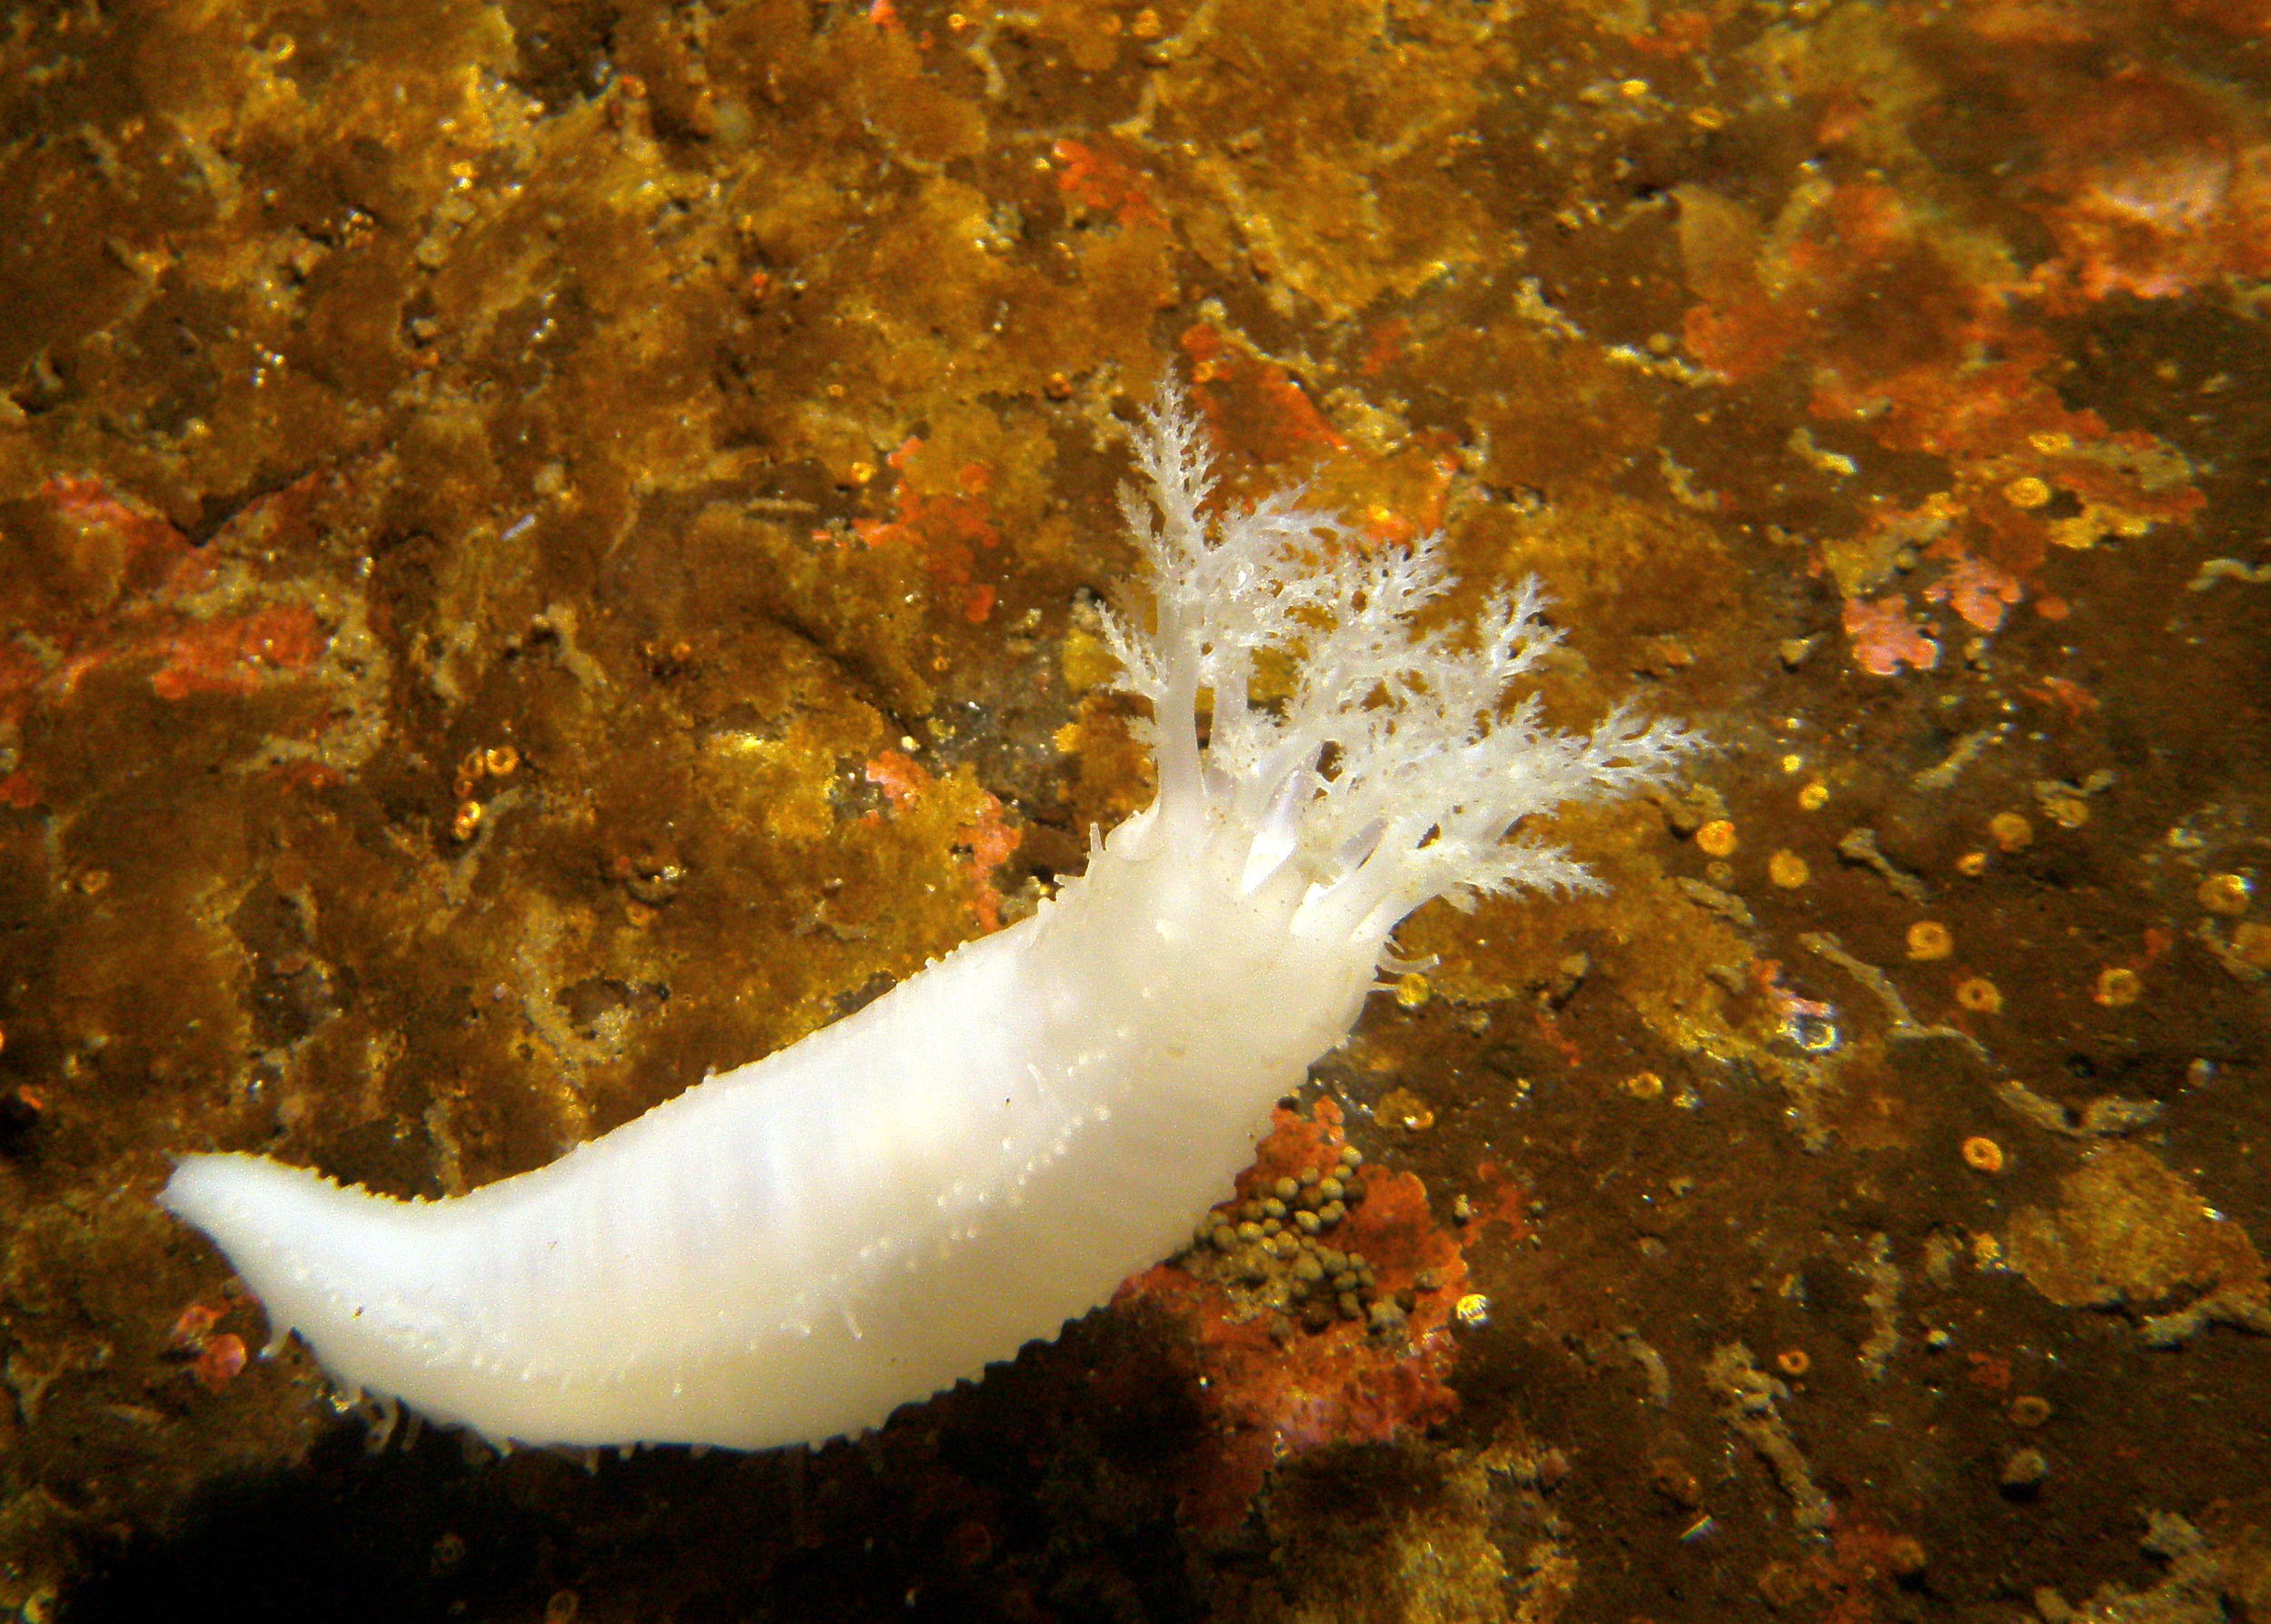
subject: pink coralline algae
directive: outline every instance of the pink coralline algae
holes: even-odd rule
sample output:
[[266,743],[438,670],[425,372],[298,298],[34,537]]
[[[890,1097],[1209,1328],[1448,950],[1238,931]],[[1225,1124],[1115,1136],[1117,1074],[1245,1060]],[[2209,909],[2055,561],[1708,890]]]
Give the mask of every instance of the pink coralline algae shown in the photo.
[[971,906],[982,927],[988,931],[999,928],[1003,898],[993,879],[994,872],[1014,853],[1023,838],[1022,831],[1007,822],[1001,801],[969,780],[944,784],[900,750],[885,749],[865,766],[865,777],[881,789],[896,814],[917,813],[930,798],[942,794],[962,812],[955,831],[955,847],[971,875]]
[[1933,669],[1939,659],[1939,647],[1909,619],[1905,594],[1894,593],[1870,602],[1855,597],[1845,600],[1842,624],[1851,641],[1853,660],[1862,670],[1877,676],[1896,676],[1904,665],[1919,671]]
[[[2022,584],[2015,576],[1983,559],[1966,558],[1957,560],[1943,579],[1926,590],[1925,597],[1932,602],[1948,602],[1965,622],[1985,634],[1999,630],[2008,608],[2019,602],[2025,593]],[[1852,629],[1852,612],[1850,605],[1847,613],[1847,628]],[[1929,659],[1918,668],[1929,668]]]
[[2258,149],[2243,155],[2244,169],[2220,152],[2179,153],[2158,161],[2142,158],[2098,168],[2053,222],[2084,295],[2095,301],[2120,292],[2148,299],[2178,297],[2232,268],[2237,255],[2229,241],[2238,221],[2263,205],[2265,153]]
[[901,544],[916,550],[934,579],[968,621],[980,624],[988,618],[996,601],[997,588],[975,579],[979,550],[995,549],[1002,540],[990,514],[991,470],[978,463],[965,463],[953,472],[950,489],[930,489],[918,483],[918,476],[937,477],[938,470],[915,467],[925,441],[911,436],[886,459],[903,477],[896,493],[896,515],[890,520],[856,520],[852,530],[872,549]]
[[2120,292],[2148,299],[2177,297],[2228,277],[2259,277],[2271,268],[2271,150],[2215,91],[2176,73],[2133,66],[2115,74],[2082,105],[2051,100],[2039,114],[2048,159],[2036,182],[2059,253],[2035,273],[2034,282],[2054,300],[2076,296],[2092,302]]
[[[1377,1272],[1380,1292],[1412,1303],[1401,1333],[1384,1338],[1361,1321],[1334,1320],[1321,1330],[1304,1331],[1238,1304],[1222,1284],[1175,1263],[1163,1263],[1122,1284],[1116,1302],[1149,1304],[1185,1330],[1204,1379],[1197,1388],[1212,1424],[1208,1458],[1185,1491],[1183,1512],[1197,1527],[1235,1526],[1279,1460],[1331,1444],[1382,1442],[1416,1435],[1456,1413],[1460,1399],[1448,1379],[1457,1356],[1450,1321],[1468,1278],[1460,1240],[1433,1223],[1424,1186],[1416,1175],[1371,1168],[1364,1175],[1364,1197],[1334,1233],[1334,1244],[1359,1253]],[[1250,1168],[1236,1182],[1241,1199],[1268,1193],[1276,1180],[1310,1168],[1337,1172],[1344,1117],[1336,1101],[1316,1101],[1313,1118],[1280,1106]]]

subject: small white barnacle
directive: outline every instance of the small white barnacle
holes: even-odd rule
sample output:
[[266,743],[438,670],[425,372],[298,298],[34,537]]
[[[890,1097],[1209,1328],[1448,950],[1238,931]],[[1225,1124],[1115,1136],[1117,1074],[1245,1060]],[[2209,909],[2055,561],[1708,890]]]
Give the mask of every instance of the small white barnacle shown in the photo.
[[[1678,727],[1618,710],[1583,735],[1547,728],[1535,696],[1516,692],[1557,641],[1534,582],[1493,599],[1465,634],[1422,622],[1451,584],[1437,539],[1383,548],[1288,494],[1210,516],[1213,477],[1198,424],[1170,390],[1133,436],[1143,486],[1121,504],[1149,578],[1103,627],[1126,689],[1149,704],[1159,787],[1154,803],[1093,843],[1089,866],[1021,922],[968,944],[820,1035],[700,1084],[550,1166],[451,1199],[412,1206],[249,1154],[185,1156],[162,1200],[214,1239],[263,1302],[276,1338],[296,1330],[341,1387],[378,1391],[491,1439],[586,1447],[643,1440],[763,1448],[867,1428],[1106,1300],[1122,1279],[1175,1252],[1248,1160],[1277,1100],[1347,1034],[1381,975],[1396,924],[1430,897],[1589,888],[1594,881],[1529,824],[1562,804],[1621,794],[1668,775],[1696,743]],[[1267,707],[1248,702],[1260,666],[1294,675]],[[558,1384],[521,1379],[532,1365],[561,1373]],[[1001,1128],[1025,1079],[1034,1094]]]

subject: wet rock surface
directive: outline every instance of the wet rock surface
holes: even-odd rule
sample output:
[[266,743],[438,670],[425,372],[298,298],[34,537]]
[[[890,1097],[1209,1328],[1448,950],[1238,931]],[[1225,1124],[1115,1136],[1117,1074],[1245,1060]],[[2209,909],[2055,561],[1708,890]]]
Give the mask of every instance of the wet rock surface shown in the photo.
[[[20,10],[0,51],[0,1600],[27,1618],[1367,1619],[2217,1618],[2271,1614],[2271,1306],[2262,1256],[2271,1110],[2271,615],[2265,15],[2248,5],[1582,6],[819,5],[319,4]],[[1021,916],[1149,786],[1093,614],[1131,567],[1113,508],[1126,418],[1172,369],[1191,385],[1237,500],[1300,480],[1387,545],[1441,526],[1464,580],[1453,613],[1536,571],[1571,636],[1544,693],[1572,726],[1624,698],[1700,724],[1722,748],[1680,793],[1566,821],[1603,895],[1423,912],[1400,934],[1404,971],[1303,1091],[1216,1221],[1064,1336],[853,1442],[806,1452],[564,1461],[402,1428],[378,1454],[204,1245],[151,1204],[176,1152],[250,1148],[400,1194],[452,1194],[518,1171],[845,1014],[959,941]]]

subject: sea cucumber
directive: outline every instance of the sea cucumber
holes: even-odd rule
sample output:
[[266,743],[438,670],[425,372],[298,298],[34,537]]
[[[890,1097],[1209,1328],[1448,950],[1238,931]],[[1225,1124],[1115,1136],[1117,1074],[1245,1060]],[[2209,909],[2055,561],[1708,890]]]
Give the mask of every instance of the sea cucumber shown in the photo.
[[[1506,693],[1556,642],[1535,583],[1492,601],[1473,629],[1418,628],[1412,617],[1449,588],[1437,541],[1378,546],[1286,493],[1210,520],[1211,470],[1197,422],[1170,388],[1134,436],[1147,493],[1123,490],[1122,510],[1149,566],[1148,601],[1106,621],[1126,688],[1151,703],[1159,787],[1153,804],[1093,844],[1088,870],[1024,921],[966,945],[850,1017],[767,1058],[716,1076],[546,1167],[442,1202],[395,1202],[250,1154],[185,1156],[160,1199],[214,1240],[264,1306],[275,1344],[296,1330],[340,1386],[514,1442],[578,1446],[665,1441],[766,1448],[858,1431],[1058,1329],[1174,1248],[1249,1157],[1274,1102],[1352,1028],[1399,921],[1429,897],[1593,884],[1570,857],[1515,827],[1534,815],[1662,777],[1695,742],[1681,728],[1615,712],[1582,737],[1544,727],[1537,699]],[[1272,706],[1250,702],[1256,655],[1273,649],[1299,661],[1293,694]]]

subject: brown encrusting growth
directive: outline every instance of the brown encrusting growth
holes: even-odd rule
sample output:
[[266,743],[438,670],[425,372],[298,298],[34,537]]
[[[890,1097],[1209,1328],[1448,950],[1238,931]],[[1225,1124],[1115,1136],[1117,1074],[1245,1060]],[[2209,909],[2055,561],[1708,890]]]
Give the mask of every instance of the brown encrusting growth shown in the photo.
[[[0,40],[0,1602],[31,1618],[330,1617],[1649,1619],[2104,1617],[2117,1589],[2158,1618],[2271,1613],[2265,1135],[2271,1134],[2271,559],[2267,13],[2248,0],[1937,6],[1879,0],[1643,6],[1233,0],[1038,5],[221,0],[205,6],[19,6]],[[1017,916],[1151,789],[1096,612],[1129,572],[1112,508],[1125,421],[1172,367],[1190,382],[1236,500],[1299,480],[1383,548],[1443,528],[1465,612],[1534,570],[1571,634],[1546,693],[1564,726],[1632,696],[1719,742],[1682,793],[1564,820],[1602,896],[1423,914],[1400,937],[1413,965],[1297,1103],[1222,1223],[1063,1338],[852,1444],[798,1457],[482,1461],[431,1434],[372,1457],[208,1249],[151,1206],[174,1152],[256,1148],[401,1194],[457,1193],[527,1166],[839,1015],[962,938]],[[1361,1197],[1327,1226],[1321,1186],[1343,1144],[1362,1147]]]

